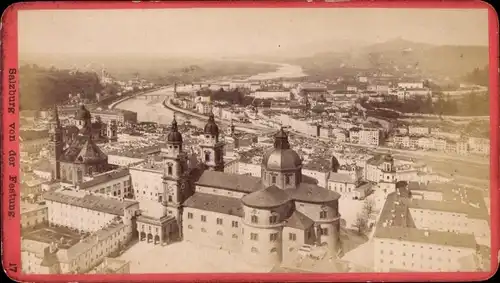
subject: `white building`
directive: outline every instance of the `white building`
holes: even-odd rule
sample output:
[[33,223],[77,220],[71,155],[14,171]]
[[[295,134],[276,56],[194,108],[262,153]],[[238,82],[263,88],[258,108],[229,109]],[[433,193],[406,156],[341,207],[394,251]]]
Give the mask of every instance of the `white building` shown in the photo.
[[[464,215],[460,215],[461,207],[461,201],[456,199],[440,198],[448,193],[448,189],[443,189],[440,195],[436,190],[425,197],[419,192],[420,186],[415,191],[409,188],[406,182],[398,182],[396,190],[388,195],[374,234],[374,258],[375,270],[379,272],[401,271],[414,272],[450,272],[477,271],[476,238],[471,232],[476,232],[479,227],[467,228],[470,230],[456,230],[460,226],[464,228],[465,221],[471,224]],[[446,214],[441,208],[446,208]],[[484,212],[480,213],[484,216]]]

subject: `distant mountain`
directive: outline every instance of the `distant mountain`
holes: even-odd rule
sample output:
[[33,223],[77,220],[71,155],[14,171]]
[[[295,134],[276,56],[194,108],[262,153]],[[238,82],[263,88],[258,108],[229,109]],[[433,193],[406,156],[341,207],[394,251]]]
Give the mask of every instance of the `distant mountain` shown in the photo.
[[20,64],[34,64],[45,67],[53,67],[61,69],[69,69],[78,70],[82,72],[94,72],[99,73],[103,68],[115,78],[119,80],[128,80],[136,77],[136,75],[144,79],[159,83],[170,83],[178,78],[183,81],[191,81],[203,78],[234,75],[253,75],[261,72],[265,72],[275,70],[275,66],[267,64],[227,60],[189,57],[169,56],[142,54],[128,54],[120,55],[108,54],[94,55],[54,54],[21,54],[20,59]]
[[428,76],[435,76],[455,78],[463,77],[467,73],[476,68],[481,68],[488,64],[488,46],[440,46],[409,41],[401,38],[388,41],[361,47],[348,52],[328,52],[318,53],[312,56],[304,57],[292,60],[293,62],[302,65],[310,74],[331,72],[340,68],[361,69],[377,69],[389,72],[395,72],[418,73]]

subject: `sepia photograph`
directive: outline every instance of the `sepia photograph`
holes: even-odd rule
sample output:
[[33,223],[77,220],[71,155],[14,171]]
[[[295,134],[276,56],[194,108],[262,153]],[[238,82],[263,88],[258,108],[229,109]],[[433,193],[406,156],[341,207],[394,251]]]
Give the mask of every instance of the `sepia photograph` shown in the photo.
[[20,9],[17,13],[18,45],[21,264],[22,274],[292,273],[490,272],[498,251],[492,251],[490,181],[489,9],[317,8],[211,8],[141,9]]

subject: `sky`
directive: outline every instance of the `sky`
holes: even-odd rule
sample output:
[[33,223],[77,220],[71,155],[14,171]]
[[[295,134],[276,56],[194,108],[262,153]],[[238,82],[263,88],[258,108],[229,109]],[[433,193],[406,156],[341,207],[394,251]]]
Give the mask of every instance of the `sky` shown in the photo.
[[348,8],[288,8],[260,9],[212,8],[208,9],[103,10],[60,10],[20,11],[18,16],[19,26],[19,48],[21,53],[50,53],[123,54],[137,53],[142,54],[182,55],[221,55],[234,56],[275,52],[289,48],[296,48],[302,44],[320,44],[328,40],[365,42],[370,43],[381,42],[400,37],[412,41],[442,45],[488,45],[488,13],[486,9],[466,10],[446,9],[380,9]]

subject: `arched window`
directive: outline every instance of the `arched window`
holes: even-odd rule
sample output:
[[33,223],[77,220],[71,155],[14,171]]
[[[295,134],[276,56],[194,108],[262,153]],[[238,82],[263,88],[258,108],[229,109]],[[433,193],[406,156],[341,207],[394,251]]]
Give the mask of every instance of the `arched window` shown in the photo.
[[274,175],[272,175],[271,179],[273,180],[271,181],[274,185],[276,182],[276,176]]
[[252,215],[251,218],[251,223],[253,223],[257,224],[258,222],[258,217],[256,215]]
[[327,211],[321,211],[320,214],[320,219],[324,219],[327,218]]
[[277,249],[278,248],[274,247],[270,250],[270,253],[277,253]]
[[173,167],[170,163],[168,166],[167,173],[168,175],[172,175],[173,173],[173,168],[171,167]]
[[211,156],[210,152],[206,151],[205,152],[205,162],[210,162],[211,157],[210,154]]

